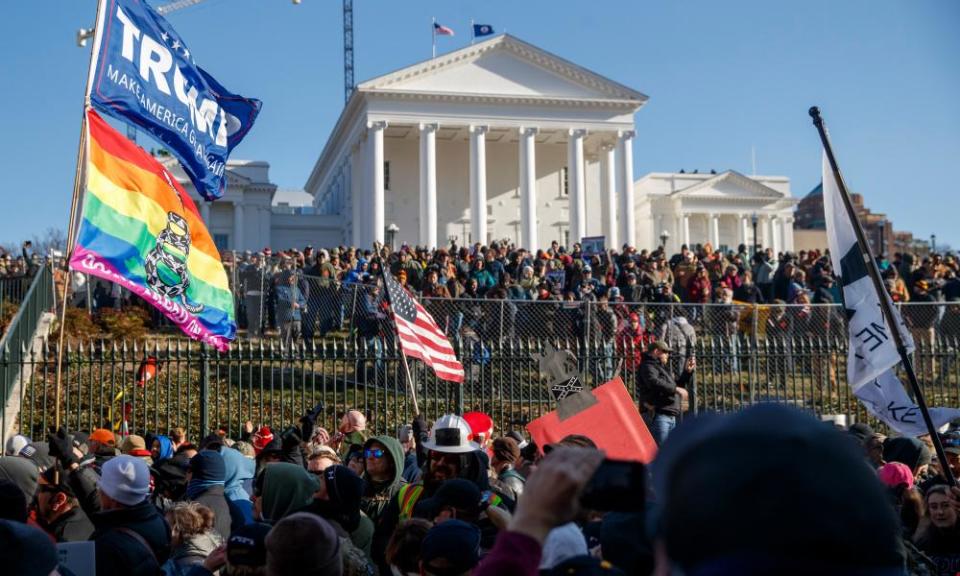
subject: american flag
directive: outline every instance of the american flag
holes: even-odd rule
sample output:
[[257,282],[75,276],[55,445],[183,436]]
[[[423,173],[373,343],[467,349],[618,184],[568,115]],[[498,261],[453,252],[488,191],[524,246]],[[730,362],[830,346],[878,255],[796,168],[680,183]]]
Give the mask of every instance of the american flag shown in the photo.
[[443,380],[462,383],[464,379],[463,365],[458,361],[450,342],[431,316],[394,278],[388,271],[384,271],[383,276],[386,288],[386,294],[392,310],[402,351],[406,356],[418,358],[433,369],[437,377]]
[[453,36],[455,35],[454,30],[448,27],[442,25],[436,22],[433,23],[434,29],[434,33],[437,35],[442,35]]

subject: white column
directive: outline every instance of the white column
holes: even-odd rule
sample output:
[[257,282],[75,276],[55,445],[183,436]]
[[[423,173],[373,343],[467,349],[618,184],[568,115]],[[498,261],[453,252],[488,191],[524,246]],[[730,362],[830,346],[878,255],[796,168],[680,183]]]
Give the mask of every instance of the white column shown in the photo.
[[619,181],[618,185],[620,197],[620,207],[619,214],[620,222],[619,243],[636,247],[636,231],[633,172],[632,142],[635,135],[635,130],[619,132],[617,152],[619,156],[618,162],[619,172]]
[[436,132],[439,125],[435,124],[420,124],[420,230],[420,238],[419,243],[430,249],[437,247],[437,195],[436,172]]
[[362,249],[365,236],[363,228],[364,224],[363,204],[363,200],[365,188],[365,179],[364,175],[365,171],[361,169],[363,162],[361,162],[361,142],[354,143],[351,155],[351,183],[350,192],[351,214],[351,236],[350,241],[353,246]]
[[586,131],[581,129],[570,129],[568,133],[568,170],[569,192],[568,198],[569,202],[569,216],[570,244],[579,242],[586,234],[585,176],[583,141]]
[[[487,243],[487,212],[486,171],[485,136],[488,130],[488,126],[470,126],[470,195],[471,217],[471,231],[474,242]],[[462,244],[466,246],[466,238]]]
[[209,228],[210,224],[210,207],[209,203],[201,199],[200,201],[199,199],[201,217],[205,225]]
[[616,168],[615,147],[611,145],[603,145],[601,149],[600,164],[600,171],[602,199],[602,231],[606,239],[607,248],[618,248],[617,235],[616,208]]
[[244,227],[243,223],[244,215],[243,207],[241,203],[235,201],[234,205],[233,236],[233,250],[242,250],[245,243],[243,235],[244,233]]
[[769,231],[770,247],[772,248],[774,255],[778,254],[781,249],[779,241],[778,228],[778,218],[772,215],[769,219]]
[[520,153],[519,157],[520,167],[519,173],[520,177],[521,207],[521,231],[520,246],[535,253],[538,248],[538,236],[536,178],[535,138],[538,128],[531,128],[521,127],[519,132],[520,146]]
[[789,217],[784,220],[783,235],[783,246],[786,251],[794,251],[794,230],[793,228],[795,220],[793,217]]
[[739,215],[740,225],[739,244],[748,245],[748,239],[749,235],[748,228],[748,218],[744,215]]
[[366,237],[363,243],[367,246],[371,246],[375,242],[384,243],[385,233],[384,162],[383,134],[387,124],[384,120],[375,122],[368,122],[367,157],[368,164],[367,168],[368,183],[367,200],[371,214],[368,227],[366,227]]
[[719,248],[719,216],[712,213],[709,216],[709,223],[710,227],[709,234],[709,240],[715,251]]
[[787,233],[788,219],[783,217],[778,217],[778,244],[782,250],[786,251],[790,250],[787,243]]
[[690,241],[690,218],[689,214],[684,213],[682,217],[682,223],[683,243],[689,247],[691,246]]

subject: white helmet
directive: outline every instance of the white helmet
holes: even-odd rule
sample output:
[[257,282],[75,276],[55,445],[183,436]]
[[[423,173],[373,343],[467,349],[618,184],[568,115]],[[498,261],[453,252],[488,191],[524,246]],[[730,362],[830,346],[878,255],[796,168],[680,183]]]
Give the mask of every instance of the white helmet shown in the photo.
[[472,431],[470,425],[460,416],[453,414],[447,414],[438,419],[431,429],[429,438],[423,442],[423,446],[430,450],[443,453],[468,453],[473,451],[480,450],[480,446],[474,442],[469,441]]

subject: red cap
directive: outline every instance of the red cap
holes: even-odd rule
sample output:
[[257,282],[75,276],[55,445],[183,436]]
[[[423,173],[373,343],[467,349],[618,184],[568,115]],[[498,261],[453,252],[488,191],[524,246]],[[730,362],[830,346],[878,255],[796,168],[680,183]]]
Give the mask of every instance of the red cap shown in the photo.
[[914,485],[914,477],[910,468],[905,464],[898,462],[891,462],[884,465],[878,469],[878,477],[885,485],[891,488],[895,488],[902,484],[909,486]]
[[639,316],[638,314],[634,312],[629,315],[629,319],[631,322],[636,321],[640,322],[639,321]]
[[262,450],[273,440],[274,436],[271,430],[268,426],[263,426],[252,436],[251,440],[255,450],[258,454]]
[[488,415],[484,413],[475,411],[463,414],[463,418],[469,425],[473,434],[472,440],[476,441],[479,435],[483,435],[483,440],[489,440],[492,435],[494,426],[492,418]]

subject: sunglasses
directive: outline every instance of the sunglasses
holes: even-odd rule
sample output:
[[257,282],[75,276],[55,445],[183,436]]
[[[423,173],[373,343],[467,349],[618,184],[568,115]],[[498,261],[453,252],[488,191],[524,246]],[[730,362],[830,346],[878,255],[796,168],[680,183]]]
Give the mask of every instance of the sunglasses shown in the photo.
[[384,456],[384,449],[366,449],[364,452],[364,458],[374,458],[379,459]]

